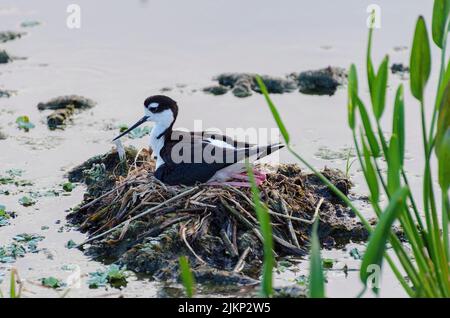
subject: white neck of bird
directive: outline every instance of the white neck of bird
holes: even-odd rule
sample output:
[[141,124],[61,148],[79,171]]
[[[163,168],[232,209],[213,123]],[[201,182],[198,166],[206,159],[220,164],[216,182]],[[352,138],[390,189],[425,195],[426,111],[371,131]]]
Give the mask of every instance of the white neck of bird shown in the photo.
[[160,152],[164,145],[165,140],[165,136],[163,135],[167,129],[171,126],[174,121],[172,112],[167,112],[167,115],[165,114],[156,122],[151,131],[150,136],[150,147],[153,152],[153,156],[156,157],[156,169],[164,162],[160,155]]

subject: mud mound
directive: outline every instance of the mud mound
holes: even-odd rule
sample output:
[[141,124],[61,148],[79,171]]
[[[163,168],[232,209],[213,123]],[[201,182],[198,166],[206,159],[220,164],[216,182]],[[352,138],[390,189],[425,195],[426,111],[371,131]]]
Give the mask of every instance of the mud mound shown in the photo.
[[[225,186],[210,186],[201,184],[194,187],[166,186],[153,176],[154,164],[148,151],[144,150],[138,153],[132,149],[127,149],[127,163],[120,163],[115,152],[93,158],[74,170],[71,174],[72,179],[87,181],[87,192],[83,204],[68,216],[70,222],[79,226],[79,230],[90,233],[90,239],[83,245],[87,253],[109,261],[118,262],[137,272],[145,273],[164,280],[178,278],[178,257],[187,254],[197,278],[215,276],[219,282],[230,283],[252,284],[259,274],[262,261],[262,238],[251,198],[250,189]],[[349,210],[313,175],[303,173],[297,165],[281,165],[277,167],[260,167],[273,170],[267,174],[267,179],[261,186],[261,199],[270,209],[277,258],[290,255],[303,256],[308,252],[308,243],[311,226],[316,217],[320,219],[320,237],[323,243],[329,247],[366,239],[367,233],[361,224],[356,221]],[[324,172],[336,186],[348,193],[352,183],[338,171],[325,168]]]

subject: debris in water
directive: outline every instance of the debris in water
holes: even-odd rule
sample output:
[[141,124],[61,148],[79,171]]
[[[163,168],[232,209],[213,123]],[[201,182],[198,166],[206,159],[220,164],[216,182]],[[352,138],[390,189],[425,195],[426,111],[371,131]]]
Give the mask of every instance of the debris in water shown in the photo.
[[77,95],[65,95],[67,96],[62,96],[54,98],[44,103],[39,103],[37,106],[39,110],[46,110],[50,109],[51,110],[64,109],[68,106],[72,105],[76,109],[88,109],[93,107],[97,104],[93,100]]
[[0,89],[0,98],[8,98],[15,95],[16,93],[16,91],[6,90]]
[[352,256],[355,260],[359,260],[363,258],[362,257],[358,249],[356,248],[352,248],[349,253],[351,257]]
[[[252,91],[260,93],[259,87],[256,81],[256,74],[246,73],[223,73],[214,78],[218,82],[220,86],[222,86],[230,88],[235,96],[240,98],[247,97],[252,95]],[[261,78],[266,86],[269,93],[280,94],[294,91],[296,88],[296,84],[292,79],[288,78],[284,78],[272,77],[264,74]]]
[[65,107],[67,108],[62,109],[58,109],[52,112],[51,114],[47,116],[47,123],[48,127],[52,130],[63,127],[74,113],[75,109],[73,105],[69,105]]
[[400,76],[404,80],[408,78],[409,71],[410,71],[409,67],[401,63],[394,63],[393,65],[392,63],[391,70],[392,74],[396,74]]
[[[187,255],[198,283],[204,277],[215,282],[245,284],[253,284],[259,276],[263,257],[261,236],[249,189],[209,186],[204,184],[191,187],[169,186],[163,184],[153,176],[155,163],[151,158],[151,153],[145,149],[138,152],[132,148],[126,148],[128,169],[124,171],[116,151],[92,158],[69,173],[69,181],[83,181],[88,185],[83,204],[68,215],[69,222],[78,226],[80,230],[91,235],[89,240],[80,245],[88,244],[87,253],[107,259],[134,271],[148,274],[160,279],[178,279],[178,257]],[[344,204],[315,175],[303,173],[297,165],[281,165],[277,167],[262,166],[270,170],[261,190],[262,200],[269,207],[272,221],[276,255],[280,257],[291,255],[301,256],[307,254],[311,224],[320,217],[319,235],[322,242],[331,241],[337,246],[342,246],[351,241],[367,240],[368,233]],[[324,169],[324,173],[332,183],[347,194],[352,183],[338,170]],[[101,173],[95,171],[101,166]]]
[[0,130],[0,140],[6,140],[7,139],[7,135]]
[[338,86],[341,86],[345,84],[347,80],[347,71],[343,68],[330,66],[323,69],[306,71],[298,73],[294,73],[290,75],[297,83],[300,92],[305,94],[318,95],[328,95],[330,96],[334,94]]
[[4,43],[10,41],[20,38],[27,33],[23,32],[7,31],[3,31],[1,32],[0,33],[0,43]]

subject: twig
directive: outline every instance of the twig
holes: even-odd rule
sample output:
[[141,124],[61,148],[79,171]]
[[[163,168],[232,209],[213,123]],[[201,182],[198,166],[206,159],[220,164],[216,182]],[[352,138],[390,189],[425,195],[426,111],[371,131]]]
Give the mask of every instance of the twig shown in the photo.
[[146,215],[158,209],[163,206],[176,200],[198,190],[199,186],[196,186],[185,191],[165,201],[160,204],[145,211],[129,219],[100,234],[88,239],[82,243],[81,243],[75,247],[78,248],[88,243],[98,239],[114,231],[122,226],[128,221],[132,222],[133,221]]
[[221,237],[224,243],[224,244],[230,253],[233,257],[237,257],[238,256],[238,252],[233,245],[227,235],[225,231],[225,230],[222,229],[220,232]]
[[181,229],[181,236],[185,244],[190,251],[202,264],[206,264],[206,262],[199,256],[198,256],[188,242],[186,238],[186,228],[184,225]]
[[[290,218],[287,219],[288,227],[289,231],[292,238],[292,240],[294,244],[297,248],[300,248],[300,246],[294,229]],[[283,198],[280,197],[280,202],[281,208],[282,210],[285,215],[290,217],[289,213],[287,209],[286,204]]]
[[128,180],[120,185],[105,193],[99,197],[91,201],[78,209],[81,210],[82,210],[87,208],[93,205],[105,197],[113,193],[126,185],[128,185],[131,181],[135,181],[133,180]]
[[241,271],[243,267],[244,263],[245,260],[251,249],[249,248],[251,247],[247,247],[244,251],[240,257],[233,270],[233,272],[237,273]]

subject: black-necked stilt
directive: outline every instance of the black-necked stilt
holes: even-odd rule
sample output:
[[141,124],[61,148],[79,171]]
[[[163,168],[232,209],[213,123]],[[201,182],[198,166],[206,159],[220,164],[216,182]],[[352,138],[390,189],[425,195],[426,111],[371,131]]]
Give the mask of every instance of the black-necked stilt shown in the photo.
[[[198,183],[207,183],[215,184],[238,179],[242,181],[227,182],[231,185],[242,186],[248,186],[248,183],[241,180],[247,180],[247,176],[241,174],[245,169],[244,161],[249,158],[259,159],[280,149],[284,146],[280,143],[263,146],[259,146],[235,141],[226,136],[208,132],[189,132],[173,130],[173,126],[178,114],[178,106],[174,100],[164,95],[156,95],[147,98],[144,103],[145,109],[145,116],[128,129],[113,139],[116,140],[147,121],[154,122],[154,126],[150,134],[150,147],[156,160],[156,166],[155,177],[169,185],[192,185]],[[264,180],[264,174],[256,172],[255,176],[258,183]]]

